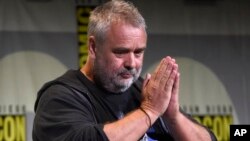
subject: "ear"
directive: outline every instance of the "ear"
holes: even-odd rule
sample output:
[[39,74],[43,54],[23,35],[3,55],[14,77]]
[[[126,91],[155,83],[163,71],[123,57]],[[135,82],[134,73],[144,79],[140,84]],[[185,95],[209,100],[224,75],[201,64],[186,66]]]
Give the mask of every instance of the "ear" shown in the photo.
[[96,56],[96,44],[95,37],[94,36],[90,36],[88,40],[88,49],[89,55],[93,60]]

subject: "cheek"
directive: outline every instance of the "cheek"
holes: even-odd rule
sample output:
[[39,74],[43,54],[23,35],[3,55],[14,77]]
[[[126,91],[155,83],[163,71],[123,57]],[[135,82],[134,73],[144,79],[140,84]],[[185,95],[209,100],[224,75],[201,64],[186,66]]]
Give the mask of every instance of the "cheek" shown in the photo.
[[110,57],[109,59],[108,57],[106,58],[104,57],[102,61],[103,65],[102,63],[102,66],[111,72],[111,73],[116,71],[117,70],[121,67],[122,67],[122,63],[121,60],[114,58]]
[[122,61],[118,59],[116,59],[112,60],[112,63],[109,63],[109,66],[111,66],[111,69],[115,71],[119,70],[119,69],[123,68],[123,61]]
[[118,57],[113,53],[111,53],[107,56],[107,60],[109,60],[109,64],[110,63],[114,65],[117,65],[121,63],[122,61],[123,63],[123,59]]
[[143,63],[143,57],[139,58],[136,60],[136,69],[140,69],[142,67]]

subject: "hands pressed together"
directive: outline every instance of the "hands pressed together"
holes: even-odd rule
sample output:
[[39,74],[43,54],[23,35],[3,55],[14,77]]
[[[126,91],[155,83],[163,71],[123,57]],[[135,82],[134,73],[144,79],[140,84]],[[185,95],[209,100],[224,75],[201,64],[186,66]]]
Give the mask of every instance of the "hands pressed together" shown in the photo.
[[[207,129],[197,123],[194,122],[187,117],[180,111],[179,102],[178,95],[179,97],[179,86],[180,74],[175,60],[168,56],[162,60],[152,75],[147,75],[144,81],[142,90],[142,94],[143,98],[139,109],[136,110],[133,114],[129,114],[123,119],[118,121],[113,124],[107,124],[104,128],[104,130],[107,135],[109,139],[120,140],[125,138],[128,140],[137,140],[148,130],[144,126],[140,127],[138,125],[146,122],[149,126],[147,127],[151,127],[154,122],[161,116],[163,120],[167,122],[168,128],[171,132],[171,136],[176,140],[187,141],[211,141],[211,135],[214,136]],[[127,126],[126,130],[124,130],[124,126]],[[216,140],[215,136],[212,140]],[[143,116],[142,112],[145,113]]]
[[147,75],[143,85],[143,100],[141,106],[141,107],[152,115],[156,117],[162,116],[166,118],[166,119],[170,121],[175,119],[175,118],[179,112],[179,102],[178,98],[179,92],[179,80],[180,74],[178,70],[178,66],[176,63],[175,59],[172,58],[168,56],[168,57],[162,59],[160,63],[152,75],[148,74]]

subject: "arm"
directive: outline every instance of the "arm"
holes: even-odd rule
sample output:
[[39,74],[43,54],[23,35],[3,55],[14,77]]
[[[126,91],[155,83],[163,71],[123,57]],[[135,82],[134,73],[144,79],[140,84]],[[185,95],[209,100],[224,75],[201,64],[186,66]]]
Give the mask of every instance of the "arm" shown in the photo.
[[156,116],[152,115],[151,114],[151,119],[148,118],[144,112],[139,109],[137,109],[124,117],[124,118],[112,123],[106,124],[104,127],[104,131],[107,136],[108,136],[109,140],[114,141],[119,141],[124,140],[131,141],[138,140],[145,134],[149,127],[149,123],[151,122],[155,122],[157,118]]
[[192,121],[184,115],[179,111],[179,102],[178,98],[179,90],[179,78],[178,67],[174,59],[168,57],[163,59],[152,76],[153,77],[148,76],[144,82],[143,87],[142,94],[144,98],[141,104],[141,108],[143,108],[150,117],[149,119],[146,114],[139,110],[137,110],[126,116],[122,119],[112,123],[106,124],[104,127],[104,131],[107,136],[110,140],[137,140],[145,133],[149,126],[148,124],[151,123],[147,120],[151,120],[152,125],[160,115],[165,119],[165,120],[175,140],[188,141],[211,141],[211,137],[207,129],[202,126]]
[[170,99],[169,95],[171,94],[174,81],[177,74],[177,65],[172,61],[170,57],[163,59],[152,76],[152,77],[148,75],[144,82],[142,91],[143,99],[141,104],[141,108],[148,114],[145,114],[142,110],[138,109],[127,115],[122,119],[115,122],[104,125],[104,131],[107,136],[110,140],[137,140],[146,132],[150,125],[149,124],[153,124],[160,115],[164,113],[169,103]]
[[207,141],[216,140],[216,139],[214,136],[209,134],[213,134],[208,131],[208,129],[199,124],[195,122],[190,119],[180,111],[179,104],[179,97],[178,99],[179,93],[179,88],[180,74],[178,73],[175,79],[172,92],[170,101],[167,109],[163,115],[163,117],[167,123],[168,126],[175,140],[188,141]]
[[[164,118],[167,123],[168,127],[172,134],[175,140],[188,141],[212,141],[211,137],[212,137],[207,129],[199,124],[194,122],[187,117],[181,113],[179,113],[175,118],[175,120],[170,120],[172,121],[167,120]],[[214,137],[213,140],[216,140]]]
[[170,115],[167,115],[168,109],[165,114],[164,112],[163,118],[167,123],[167,125],[173,136],[175,140],[190,141],[209,141],[216,140],[216,139],[212,133],[208,131],[209,130],[191,119],[190,118],[192,117],[188,117],[178,110],[174,115],[173,113],[171,114],[176,116],[171,117]]

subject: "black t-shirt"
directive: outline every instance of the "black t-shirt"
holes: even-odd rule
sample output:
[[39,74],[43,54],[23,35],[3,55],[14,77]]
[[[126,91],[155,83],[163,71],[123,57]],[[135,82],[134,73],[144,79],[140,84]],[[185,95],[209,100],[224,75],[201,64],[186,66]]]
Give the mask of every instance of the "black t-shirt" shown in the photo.
[[[104,123],[115,121],[121,118],[128,113],[139,107],[141,99],[141,92],[142,80],[141,78],[129,88],[126,92],[118,94],[111,93],[98,87],[92,82],[87,79],[79,70],[71,70],[53,81],[47,83],[39,90],[37,99],[35,105],[35,111],[36,113],[33,126],[33,141],[105,141],[108,139],[103,130]],[[160,118],[159,118],[147,132],[147,136],[155,140],[163,141],[164,140],[172,141],[173,139],[168,131],[166,123]]]
[[[94,106],[95,106],[99,105],[100,107],[96,109],[101,109],[98,113],[97,117],[98,122],[102,123],[115,121],[121,118],[130,112],[138,108],[140,105],[142,97],[141,96],[141,92],[142,78],[138,78],[140,79],[135,83],[126,91],[122,93],[115,93],[109,92],[104,89],[100,87],[99,87],[89,80],[80,72],[77,73],[77,74],[82,82],[86,85],[91,94],[97,102]],[[148,130],[147,135],[148,140],[150,138],[156,140],[161,140],[172,139],[161,127],[159,121],[158,121]]]
[[81,72],[77,72],[77,76],[78,75],[80,80],[87,88],[93,97],[97,102],[95,106],[101,106],[98,108],[102,111],[97,113],[100,113],[105,112],[104,114],[108,116],[103,118],[103,115],[99,121],[100,122],[105,122],[106,117],[108,122],[114,121],[121,118],[126,114],[130,112],[140,106],[141,97],[139,93],[140,93],[140,91],[137,87],[133,86],[131,87],[126,91],[122,93],[114,93],[107,91],[103,88],[99,87],[85,77]]

